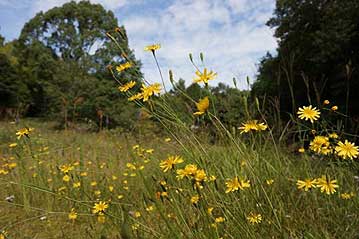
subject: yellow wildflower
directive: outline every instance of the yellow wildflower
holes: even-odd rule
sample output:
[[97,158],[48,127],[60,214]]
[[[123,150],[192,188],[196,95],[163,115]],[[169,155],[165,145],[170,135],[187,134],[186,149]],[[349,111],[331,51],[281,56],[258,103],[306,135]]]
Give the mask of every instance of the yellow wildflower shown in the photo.
[[30,132],[34,130],[33,128],[21,128],[23,129],[19,129],[16,133],[17,137],[18,135],[17,139],[19,139],[24,136],[29,137]]
[[197,204],[200,198],[199,195],[194,195],[196,196],[192,196],[190,201],[191,201],[192,204]]
[[310,106],[303,106],[301,109],[300,107],[297,113],[300,119],[309,120],[313,123],[320,118],[320,114],[319,110],[317,110],[315,106],[313,109],[312,105],[308,105]]
[[155,94],[159,94],[161,90],[161,85],[159,83],[155,83],[148,86],[142,85],[141,92],[143,99],[144,102],[148,101],[149,97],[150,97]]
[[10,146],[8,147],[13,148],[17,146],[17,143],[12,143],[8,145]]
[[247,217],[248,222],[253,225],[253,224],[257,224],[261,223],[262,219],[262,218],[261,214],[257,214],[257,213],[250,212],[250,213]]
[[303,191],[308,191],[308,190],[316,187],[317,181],[316,179],[305,179],[304,181],[302,180],[297,180],[297,183],[296,183],[298,187],[298,189],[305,190]]
[[131,81],[123,85],[118,87],[118,90],[122,92],[126,92],[130,89],[134,87],[136,84],[136,82],[135,81]]
[[209,106],[209,101],[208,97],[204,97],[206,98],[200,99],[198,103],[196,103],[196,106],[198,111],[192,114],[196,115],[200,115],[204,114],[207,110]]
[[216,223],[221,223],[225,221],[225,218],[223,217],[219,217],[215,218],[215,220]]
[[331,109],[333,111],[337,111],[338,110],[338,106],[332,106]]
[[95,205],[93,207],[92,213],[97,214],[95,213],[101,214],[99,213],[104,213],[107,208],[108,208],[108,204],[105,202],[99,201],[101,202],[95,203]]
[[60,167],[60,171],[64,173],[67,173],[73,170],[75,168],[73,166],[69,164],[70,165],[63,165]]
[[346,139],[344,143],[340,141],[335,148],[335,151],[338,153],[336,154],[344,159],[350,158],[349,159],[357,158],[358,154],[359,154],[358,150],[358,146],[355,146],[355,144],[350,142],[347,140]]
[[271,185],[275,182],[274,181],[273,179],[270,179],[266,180],[266,182],[267,185]]
[[71,178],[70,176],[66,174],[66,175],[63,176],[63,181],[65,182],[69,182]]
[[143,94],[142,93],[138,93],[134,95],[133,95],[127,99],[129,100],[127,101],[132,101],[142,99],[143,98]]
[[325,105],[329,105],[330,103],[330,101],[328,100],[324,100],[323,104]]
[[175,164],[179,164],[183,162],[184,160],[179,156],[170,156],[165,160],[161,161],[160,166],[161,169],[162,167],[163,172],[167,172],[169,170],[173,169]]
[[74,208],[73,207],[68,215],[68,219],[73,221],[76,220],[78,215],[77,214]]
[[324,192],[328,195],[332,194],[336,192],[336,189],[334,189],[340,187],[337,184],[337,180],[329,180],[331,179],[323,175],[322,177],[317,179],[317,187],[320,188],[321,192],[324,193]]
[[208,84],[209,79],[210,80],[214,80],[212,79],[216,78],[217,75],[218,74],[212,71],[207,71],[207,68],[204,68],[203,73],[199,71],[195,71],[197,72],[195,73],[197,77],[198,78],[194,78],[194,82],[197,83],[202,82],[206,84]]
[[234,177],[233,179],[227,180],[226,184],[225,182],[227,188],[225,192],[227,193],[236,191],[240,189],[240,190],[244,190],[245,188],[249,188],[250,186],[250,181],[248,180],[242,180],[244,179],[239,180],[238,177]]
[[130,62],[125,62],[127,63],[120,64],[120,65],[116,67],[116,70],[119,72],[123,71],[131,67],[132,67],[132,63]]
[[152,44],[154,45],[149,45],[144,48],[145,51],[150,51],[154,52],[162,47],[161,46],[160,44]]
[[247,133],[251,131],[261,131],[266,130],[268,126],[266,124],[262,123],[258,123],[258,121],[256,120],[251,120],[241,124],[243,125],[238,128],[241,130],[241,134],[243,133]]
[[329,138],[324,136],[317,136],[310,142],[310,146],[309,148],[313,151],[317,153],[321,153],[325,155],[326,155],[332,151],[330,147]]
[[348,200],[354,197],[356,195],[352,192],[350,193],[344,193],[340,194],[340,197],[343,199]]

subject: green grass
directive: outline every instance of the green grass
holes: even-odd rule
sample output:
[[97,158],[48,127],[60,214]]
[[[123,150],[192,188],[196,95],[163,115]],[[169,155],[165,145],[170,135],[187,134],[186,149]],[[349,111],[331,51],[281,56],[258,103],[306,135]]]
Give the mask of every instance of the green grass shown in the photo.
[[[306,154],[289,153],[286,148],[274,143],[269,133],[264,131],[260,136],[249,137],[245,135],[224,137],[215,144],[210,144],[206,133],[172,132],[170,143],[163,140],[169,136],[150,133],[143,133],[139,135],[122,134],[115,131],[106,131],[95,133],[53,130],[53,123],[30,120],[17,125],[4,122],[0,124],[1,157],[18,165],[6,175],[0,175],[1,188],[0,193],[0,228],[8,231],[8,238],[221,238],[358,238],[359,216],[358,183],[354,177],[358,172],[358,166],[356,162],[332,160]],[[163,173],[158,164],[169,155],[181,155],[185,162],[175,166],[176,170],[188,164],[196,164],[199,168],[204,169],[208,177],[214,175],[216,180],[202,183],[203,189],[193,187],[193,181],[188,179],[178,180],[174,169]],[[296,183],[297,179],[318,178],[327,175],[338,181],[339,188],[336,193],[328,196],[317,189],[307,192],[297,189]],[[251,188],[225,193],[226,188],[225,181],[236,176],[250,180]],[[98,200],[107,202],[110,207],[105,211],[106,223],[99,223],[91,209]],[[29,139],[24,138],[17,140],[15,134],[17,130],[23,126],[34,127]],[[74,170],[69,173],[71,178],[70,182],[63,182],[63,174],[59,168],[65,164],[75,164]],[[262,214],[262,220],[260,224],[251,225],[246,218],[250,212]],[[340,193],[353,192],[357,195],[349,200],[340,199]],[[75,208],[78,218],[74,221],[67,219],[71,208]],[[137,143],[141,149],[154,149],[153,155],[133,148]],[[193,195],[200,195],[200,201],[194,205],[189,201]],[[214,225],[216,217],[224,217],[225,221]],[[6,202],[5,198],[11,195],[15,196],[14,202]],[[19,145],[11,149],[7,146],[14,141]],[[159,192],[168,192],[168,197],[157,196]],[[136,169],[127,168],[127,162],[136,165]],[[73,188],[73,182],[81,182],[80,188]],[[211,216],[206,210],[210,207],[214,208]],[[270,186],[265,182],[269,179],[275,180]],[[90,186],[93,181],[98,182],[96,187]],[[153,205],[154,211],[145,210]],[[114,186],[114,191],[110,191],[108,186]],[[137,210],[142,216],[135,217]],[[81,176],[82,172],[87,172],[87,176]],[[117,195],[124,195],[120,200]],[[97,189],[102,193],[96,195]],[[65,186],[66,190],[58,190]],[[1,165],[6,163],[3,159]]]

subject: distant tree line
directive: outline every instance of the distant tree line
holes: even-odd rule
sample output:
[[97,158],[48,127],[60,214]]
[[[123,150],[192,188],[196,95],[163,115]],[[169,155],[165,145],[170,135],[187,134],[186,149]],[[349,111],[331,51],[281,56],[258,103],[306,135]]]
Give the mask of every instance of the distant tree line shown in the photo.
[[288,118],[288,112],[294,114],[299,106],[312,104],[316,106],[321,105],[324,100],[328,100],[339,107],[339,110],[349,116],[346,125],[354,130],[358,131],[359,111],[359,94],[357,93],[359,86],[359,1],[355,0],[338,1],[334,0],[277,0],[274,15],[267,23],[268,26],[275,29],[275,36],[278,40],[277,55],[266,54],[262,59],[259,65],[259,72],[258,77],[252,88],[252,94],[259,97],[269,105],[276,105],[280,110],[282,118]]

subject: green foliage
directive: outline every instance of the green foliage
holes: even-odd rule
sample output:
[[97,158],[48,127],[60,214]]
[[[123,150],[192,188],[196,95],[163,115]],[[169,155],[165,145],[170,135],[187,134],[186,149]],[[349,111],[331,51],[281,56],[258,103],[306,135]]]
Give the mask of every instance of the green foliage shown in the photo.
[[268,21],[267,25],[275,29],[275,36],[279,41],[278,55],[274,56],[267,55],[260,63],[258,81],[253,86],[253,93],[258,96],[274,96],[279,99],[282,112],[294,112],[299,105],[310,104],[320,105],[324,99],[332,100],[349,115],[359,116],[359,105],[358,95],[353,92],[359,85],[357,69],[359,65],[359,29],[357,23],[359,19],[359,2],[355,0],[341,1],[278,0],[273,17]]
[[[29,106],[27,116],[38,116],[55,117],[59,119],[67,126],[71,122],[92,120],[102,125],[111,127],[116,126],[131,127],[131,123],[135,120],[135,108],[126,101],[116,90],[117,86],[107,69],[107,65],[115,65],[123,63],[129,60],[136,63],[134,67],[118,74],[124,80],[134,80],[139,82],[142,76],[140,69],[141,64],[135,58],[134,54],[128,47],[127,35],[124,27],[117,27],[117,20],[111,11],[106,11],[100,4],[92,4],[86,0],[80,2],[69,2],[60,7],[56,7],[44,13],[40,12],[23,27],[21,34],[16,44],[16,54],[19,60],[19,74],[25,82],[30,93]],[[108,38],[107,33],[118,40],[116,45]],[[120,49],[125,55],[119,55]],[[106,118],[106,124],[102,121]]]

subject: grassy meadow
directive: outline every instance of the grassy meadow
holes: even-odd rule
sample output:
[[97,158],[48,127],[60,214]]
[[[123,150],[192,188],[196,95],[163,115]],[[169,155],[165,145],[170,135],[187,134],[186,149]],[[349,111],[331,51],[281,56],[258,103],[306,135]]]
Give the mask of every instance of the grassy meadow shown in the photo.
[[[209,142],[209,136],[202,132],[190,131],[165,135],[147,131],[134,135],[105,130],[99,133],[55,130],[55,123],[33,120],[25,120],[18,123],[0,122],[1,155],[0,182],[2,186],[0,193],[1,202],[0,225],[4,238],[358,238],[359,219],[358,214],[358,167],[352,160],[334,160],[307,153],[292,152],[276,143],[268,131],[245,134],[232,134],[219,140],[214,144]],[[300,188],[297,180],[318,179],[323,175],[337,182],[338,189],[321,192],[319,183]],[[23,127],[34,128],[21,137],[15,133]]]

